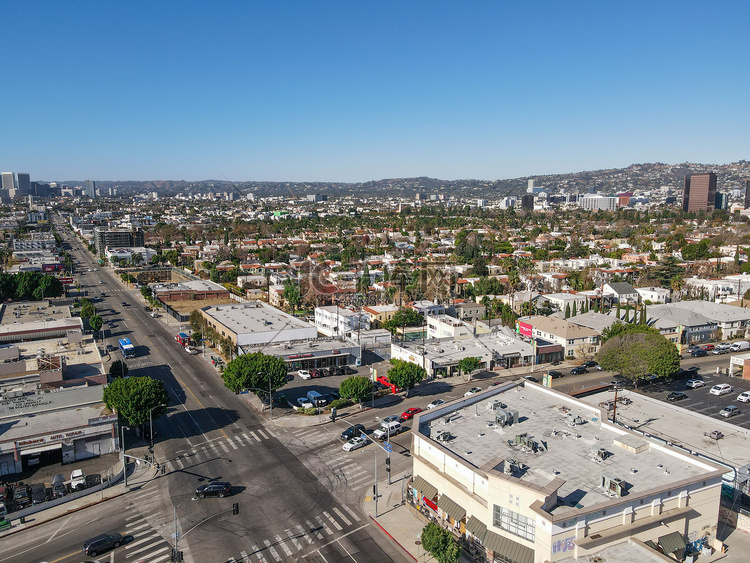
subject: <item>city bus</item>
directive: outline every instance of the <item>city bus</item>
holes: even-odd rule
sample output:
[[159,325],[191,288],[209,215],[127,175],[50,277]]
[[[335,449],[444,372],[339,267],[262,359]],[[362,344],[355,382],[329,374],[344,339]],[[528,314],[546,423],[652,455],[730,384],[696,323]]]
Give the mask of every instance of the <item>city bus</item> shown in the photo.
[[124,358],[130,358],[135,357],[135,347],[128,338],[119,340],[119,348],[122,353]]

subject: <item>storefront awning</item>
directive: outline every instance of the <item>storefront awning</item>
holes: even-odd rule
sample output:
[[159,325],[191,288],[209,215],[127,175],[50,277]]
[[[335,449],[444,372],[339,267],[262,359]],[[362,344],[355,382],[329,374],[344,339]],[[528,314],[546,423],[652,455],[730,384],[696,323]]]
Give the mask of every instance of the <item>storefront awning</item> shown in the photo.
[[659,537],[657,541],[658,545],[665,554],[671,554],[677,551],[685,549],[687,542],[680,532],[672,532],[672,533]]
[[452,500],[447,495],[443,494],[438,500],[438,508],[444,512],[450,517],[456,521],[460,521],[465,517],[466,513],[465,509]]
[[412,486],[415,489],[420,492],[420,495],[429,499],[431,499],[435,497],[437,493],[437,488],[427,483],[422,477],[418,476],[414,478]]
[[471,516],[466,524],[466,528],[471,534],[482,542],[483,542],[487,531],[486,525],[477,518],[475,516]]
[[46,451],[50,451],[58,449],[62,449],[62,443],[57,443],[53,444],[50,444],[27,450],[23,450],[19,453],[22,455],[31,455],[41,453]]
[[487,549],[497,554],[501,554],[504,558],[515,563],[534,563],[534,550],[524,546],[516,542],[491,531],[487,531],[483,544]]

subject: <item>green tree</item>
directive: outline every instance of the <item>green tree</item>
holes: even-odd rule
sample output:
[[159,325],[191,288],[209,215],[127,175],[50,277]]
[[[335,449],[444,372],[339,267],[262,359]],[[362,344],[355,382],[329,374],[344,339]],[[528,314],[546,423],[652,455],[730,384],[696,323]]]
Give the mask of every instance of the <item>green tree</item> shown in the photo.
[[373,383],[368,377],[358,376],[352,376],[342,381],[339,388],[339,392],[342,398],[346,398],[351,399],[361,404],[365,400],[372,395],[373,387]]
[[440,563],[457,563],[460,553],[460,549],[450,532],[432,520],[423,529],[420,537],[423,548],[435,558]]
[[283,293],[284,300],[287,302],[292,312],[296,310],[301,301],[300,290],[298,285],[291,280],[287,280],[284,286]]
[[204,327],[204,320],[200,312],[196,308],[189,314],[189,321],[193,334],[197,333],[202,334]]
[[636,381],[647,374],[655,374],[661,377],[669,377],[680,368],[680,355],[675,345],[660,334],[657,330],[646,326],[634,324],[626,326],[619,335],[608,337],[596,357],[603,369],[614,371],[629,379]]
[[264,354],[260,351],[250,354],[245,354],[237,357],[228,363],[222,374],[225,386],[236,393],[243,389],[252,389],[256,394],[267,392],[270,387],[271,392],[285,386],[287,377],[287,370],[284,361],[277,357]]
[[390,359],[392,366],[388,371],[387,375],[390,382],[402,389],[405,389],[408,397],[408,391],[425,378],[427,372],[422,367],[407,361],[396,359]]
[[161,381],[147,376],[145,377],[117,378],[104,388],[103,395],[103,401],[110,410],[116,411],[121,418],[129,425],[143,425],[149,421],[149,410],[152,414],[152,418],[156,419],[166,412],[166,407],[156,408],[160,405],[169,405],[169,396]]
[[129,371],[127,364],[121,360],[116,360],[110,365],[109,374],[110,378],[114,379],[126,377]]
[[95,333],[100,331],[103,325],[103,321],[101,317],[95,314],[89,318],[89,326]]
[[144,285],[140,288],[140,292],[146,301],[150,300],[153,294],[153,290],[148,285]]
[[393,333],[397,332],[402,326],[411,327],[422,326],[424,323],[424,319],[421,314],[412,309],[406,308],[400,308],[391,319],[383,323],[383,328]]
[[571,316],[571,312],[570,305],[568,302],[565,307],[565,309],[564,318],[567,319]]
[[95,315],[95,309],[92,303],[85,299],[82,302],[80,314],[81,318],[88,319]]
[[476,357],[466,357],[461,359],[458,363],[458,367],[460,372],[469,375],[469,380],[471,380],[471,373],[478,369],[482,363],[481,359]]

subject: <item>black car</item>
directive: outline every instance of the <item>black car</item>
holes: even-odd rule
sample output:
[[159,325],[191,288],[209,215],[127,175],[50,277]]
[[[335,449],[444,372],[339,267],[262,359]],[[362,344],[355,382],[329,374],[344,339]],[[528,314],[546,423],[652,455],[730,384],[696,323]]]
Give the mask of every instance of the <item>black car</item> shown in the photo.
[[357,424],[351,427],[350,427],[343,431],[340,437],[342,441],[348,441],[355,436],[360,436],[367,429],[361,424]]
[[666,396],[667,401],[673,402],[685,399],[689,396],[685,393],[681,392],[671,392]]
[[691,356],[694,357],[704,357],[708,355],[707,351],[703,349],[698,349],[691,352]]
[[348,366],[343,366],[344,375],[350,375],[358,373],[352,368]]
[[582,366],[587,368],[591,367],[595,367],[599,365],[597,361],[589,360],[591,361],[585,361],[582,365]]
[[548,372],[548,375],[554,379],[555,378],[565,377],[563,376],[565,375],[561,372],[554,370],[552,370]]
[[13,495],[13,503],[17,510],[28,507],[31,502],[27,485],[20,483],[15,485]]
[[583,366],[579,366],[574,368],[570,371],[571,375],[578,375],[588,373],[588,370]]
[[63,474],[57,474],[52,481],[52,486],[51,490],[52,494],[52,498],[59,498],[64,496],[68,494],[67,488],[65,484],[65,480]]
[[83,553],[88,556],[95,556],[105,551],[119,547],[122,543],[122,536],[118,533],[111,532],[107,534],[102,534],[89,539],[84,542]]
[[36,484],[31,485],[31,494],[32,504],[34,505],[42,503],[48,500],[47,492],[44,484]]
[[229,482],[215,481],[204,485],[197,487],[196,492],[197,496],[202,499],[208,496],[216,496],[220,498],[223,498],[230,495],[232,486]]

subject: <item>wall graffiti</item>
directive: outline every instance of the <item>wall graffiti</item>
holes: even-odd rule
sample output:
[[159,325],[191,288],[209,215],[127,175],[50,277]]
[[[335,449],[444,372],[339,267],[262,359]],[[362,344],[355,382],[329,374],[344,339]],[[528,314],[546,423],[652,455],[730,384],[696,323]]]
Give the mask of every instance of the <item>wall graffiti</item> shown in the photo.
[[563,539],[552,543],[552,553],[562,553],[575,550],[575,544],[573,543],[575,536]]

